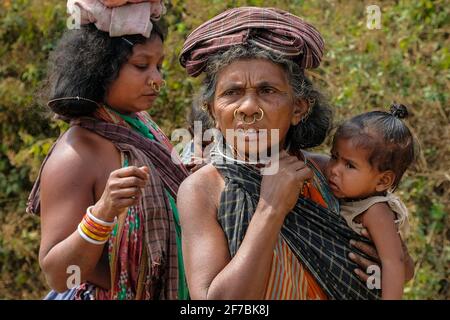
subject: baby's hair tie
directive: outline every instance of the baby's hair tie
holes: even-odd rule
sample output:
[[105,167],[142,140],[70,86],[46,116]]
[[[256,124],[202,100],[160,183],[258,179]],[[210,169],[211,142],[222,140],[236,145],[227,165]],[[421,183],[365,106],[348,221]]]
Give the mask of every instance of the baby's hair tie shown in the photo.
[[394,102],[391,106],[390,109],[390,113],[395,117],[399,119],[403,119],[408,117],[409,113],[408,115],[407,107],[406,106],[402,104],[398,104]]

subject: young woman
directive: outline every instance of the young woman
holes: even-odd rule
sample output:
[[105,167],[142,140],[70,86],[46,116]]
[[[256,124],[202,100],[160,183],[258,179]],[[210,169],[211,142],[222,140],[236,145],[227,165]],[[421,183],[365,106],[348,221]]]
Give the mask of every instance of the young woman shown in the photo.
[[[30,198],[29,211],[41,214],[42,237],[39,258],[41,266],[51,288],[58,292],[65,292],[65,298],[94,299],[175,299],[187,297],[181,254],[177,249],[180,234],[177,209],[175,203],[178,187],[187,174],[186,168],[172,161],[170,142],[145,111],[151,107],[164,84],[160,68],[163,60],[163,33],[155,24],[150,37],[131,35],[112,38],[108,33],[98,30],[92,23],[65,34],[50,59],[49,81],[50,97],[49,106],[55,114],[70,123],[70,128],[58,140],[43,163],[40,175]],[[70,280],[74,273],[78,273],[79,283]]]

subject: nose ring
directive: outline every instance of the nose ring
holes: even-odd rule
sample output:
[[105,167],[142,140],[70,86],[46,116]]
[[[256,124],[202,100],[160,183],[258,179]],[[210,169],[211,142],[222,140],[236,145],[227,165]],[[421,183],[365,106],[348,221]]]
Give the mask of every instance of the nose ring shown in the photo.
[[254,118],[256,121],[260,121],[262,120],[264,116],[264,112],[262,108],[261,110],[260,106],[259,109],[261,112],[261,114],[259,118],[255,118],[257,117],[255,115]]
[[166,85],[166,81],[164,80],[163,79],[161,85],[159,85],[155,82],[152,80],[150,80],[146,83],[150,86],[151,86],[154,91],[159,93],[163,87],[164,88]]
[[264,116],[264,112],[262,108],[258,107],[260,111],[260,116],[258,117],[257,115],[253,115],[253,120],[250,122],[245,121],[246,117],[243,113],[240,114],[244,115],[239,118],[238,115],[238,109],[240,108],[235,109],[234,114],[234,118],[243,121],[246,125],[250,125],[253,124],[258,121],[260,121],[262,120]]
[[253,120],[250,122],[245,121],[246,116],[244,114],[244,118],[243,116],[242,121],[247,125],[251,125],[255,123],[256,121],[255,115],[254,117],[253,115]]

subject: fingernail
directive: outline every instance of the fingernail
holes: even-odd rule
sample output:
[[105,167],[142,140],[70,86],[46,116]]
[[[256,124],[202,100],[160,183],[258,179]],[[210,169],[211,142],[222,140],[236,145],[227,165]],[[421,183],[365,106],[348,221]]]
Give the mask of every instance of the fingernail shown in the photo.
[[357,274],[359,274],[359,270],[358,269],[354,269],[354,272]]
[[353,253],[349,253],[349,258],[351,259],[355,259],[355,254]]
[[356,242],[354,242],[356,241],[352,239],[351,241],[350,239],[350,245],[354,246]]

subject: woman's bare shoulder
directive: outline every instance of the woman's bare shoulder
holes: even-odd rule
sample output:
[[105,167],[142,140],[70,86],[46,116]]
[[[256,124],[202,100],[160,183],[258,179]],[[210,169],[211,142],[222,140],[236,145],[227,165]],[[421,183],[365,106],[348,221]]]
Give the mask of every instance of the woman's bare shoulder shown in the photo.
[[96,175],[102,171],[116,164],[120,165],[120,153],[110,141],[86,129],[79,127],[71,127],[59,140],[48,160],[43,170],[43,176],[48,175],[58,175],[64,171],[66,177],[71,172],[76,175],[82,172],[85,176],[91,174]]
[[178,192],[178,202],[183,207],[199,207],[208,208],[212,210],[216,210],[220,200],[220,196],[224,187],[224,182],[223,178],[218,171],[213,165],[208,164],[198,170],[185,179],[181,185]]
[[211,164],[207,164],[192,174],[186,179],[183,182],[180,187],[180,189],[190,189],[195,192],[200,190],[199,194],[204,194],[203,190],[208,190],[211,192],[219,190],[223,190],[224,182],[223,178],[217,169]]

